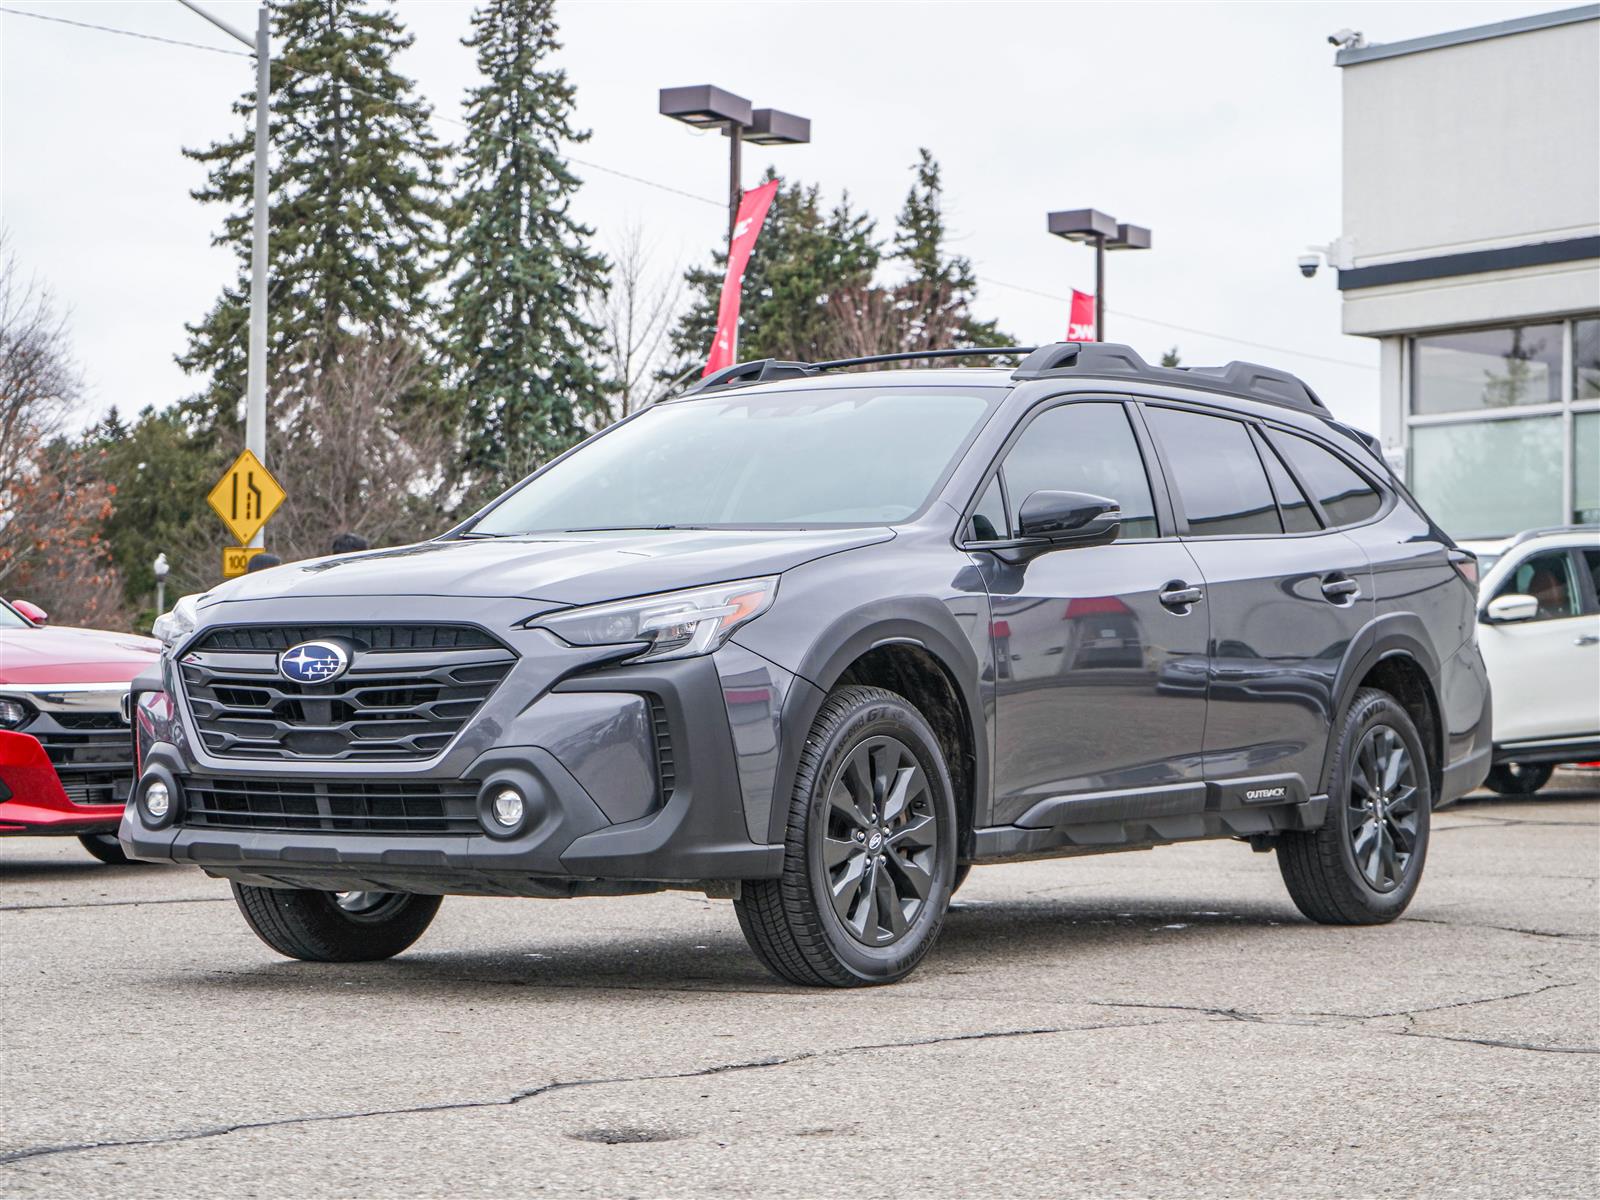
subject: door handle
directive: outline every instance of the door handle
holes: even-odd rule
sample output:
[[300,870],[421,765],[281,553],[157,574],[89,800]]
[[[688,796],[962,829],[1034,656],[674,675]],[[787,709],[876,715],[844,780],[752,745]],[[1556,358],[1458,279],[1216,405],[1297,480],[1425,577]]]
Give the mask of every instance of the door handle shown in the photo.
[[1360,594],[1359,583],[1354,579],[1341,573],[1335,573],[1324,577],[1321,583],[1321,591],[1326,598],[1334,602],[1357,599]]
[[1167,608],[1187,612],[1190,606],[1203,600],[1203,589],[1196,586],[1189,586],[1182,580],[1170,582],[1158,595],[1159,601]]
[[1578,635],[1573,644],[1580,647],[1595,644],[1600,641],[1600,635],[1588,634]]

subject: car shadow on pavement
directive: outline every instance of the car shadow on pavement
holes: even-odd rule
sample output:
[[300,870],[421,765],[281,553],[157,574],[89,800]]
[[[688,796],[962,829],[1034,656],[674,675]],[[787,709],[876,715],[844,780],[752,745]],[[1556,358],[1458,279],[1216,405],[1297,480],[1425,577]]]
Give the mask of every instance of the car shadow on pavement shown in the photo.
[[52,882],[101,884],[111,882],[128,874],[146,875],[165,870],[182,869],[182,864],[142,862],[135,861],[119,865],[102,864],[85,853],[82,862],[57,859],[21,859],[8,857],[0,861],[0,889],[9,884]]
[[[503,949],[464,951],[430,947],[426,940],[396,959],[378,963],[315,964],[280,961],[175,978],[172,984],[230,993],[293,992],[301,995],[321,984],[347,998],[353,977],[368,997],[375,992],[466,999],[511,987],[553,996],[585,991],[664,991],[816,994],[768,975],[750,954],[729,909],[725,928],[630,941],[611,932],[577,944],[569,930],[560,943],[540,947],[508,943]],[[1082,902],[957,900],[934,951],[908,984],[937,984],[941,978],[982,972],[1044,956],[1070,963],[1073,954],[1114,946],[1119,954],[1136,955],[1146,948],[1169,954],[1165,941],[1176,936],[1226,939],[1236,930],[1291,925],[1313,928],[1287,907],[1231,905],[1227,910],[1208,908],[1204,900],[1152,902],[1143,900]]]

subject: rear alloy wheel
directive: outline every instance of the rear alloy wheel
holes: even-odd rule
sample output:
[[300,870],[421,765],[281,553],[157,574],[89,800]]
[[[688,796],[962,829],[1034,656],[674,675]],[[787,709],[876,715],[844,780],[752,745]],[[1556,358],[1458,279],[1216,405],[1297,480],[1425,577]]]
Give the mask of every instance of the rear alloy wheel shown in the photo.
[[101,862],[110,865],[127,865],[133,862],[124,851],[116,835],[108,833],[80,834],[78,839],[85,850]]
[[930,949],[941,928],[955,876],[955,817],[952,785],[937,740],[922,715],[903,697],[881,689],[851,686],[837,690],[826,699],[808,737],[791,801],[783,876],[778,880],[745,882],[736,906],[741,925],[754,951],[775,974],[798,984],[847,987],[892,982],[910,973]]
[[257,887],[235,883],[231,887],[240,911],[257,936],[280,955],[305,961],[334,962],[376,961],[392,957],[412,945],[428,927],[441,905],[441,896],[367,891],[330,892]]
[[1326,924],[1375,924],[1394,920],[1406,909],[1421,879],[1429,837],[1432,782],[1421,739],[1408,713],[1388,693],[1363,688],[1339,727],[1326,820],[1317,831],[1281,833],[1277,847],[1279,869],[1297,908],[1310,919]]
[[1495,793],[1510,796],[1526,796],[1534,794],[1548,782],[1552,775],[1554,768],[1552,764],[1527,764],[1507,762],[1492,766],[1484,785]]

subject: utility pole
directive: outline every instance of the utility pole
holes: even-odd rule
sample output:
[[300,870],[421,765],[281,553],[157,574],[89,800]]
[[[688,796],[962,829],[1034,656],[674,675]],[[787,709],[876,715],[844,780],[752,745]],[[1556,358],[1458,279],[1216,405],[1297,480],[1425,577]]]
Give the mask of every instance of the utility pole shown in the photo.
[[[255,113],[253,226],[246,406],[246,447],[266,466],[267,290],[269,223],[269,166],[268,162],[270,71],[270,13],[265,3],[259,7],[255,39],[190,0],[178,0],[181,4],[253,50],[256,61],[257,93]],[[264,544],[262,531],[256,532],[249,545],[259,547]]]

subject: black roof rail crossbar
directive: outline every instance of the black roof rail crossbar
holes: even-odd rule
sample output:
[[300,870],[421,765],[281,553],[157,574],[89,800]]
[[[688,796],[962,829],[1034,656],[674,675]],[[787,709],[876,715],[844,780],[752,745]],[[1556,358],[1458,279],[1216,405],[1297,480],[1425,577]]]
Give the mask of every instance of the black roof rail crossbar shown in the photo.
[[1305,383],[1291,373],[1258,364],[1236,361],[1215,367],[1164,367],[1148,365],[1134,349],[1121,344],[1064,342],[1038,347],[1011,376],[1018,381],[1056,376],[1065,373],[1127,375],[1154,382],[1193,387],[1199,386],[1246,396],[1261,401],[1327,416],[1328,408]]
[[934,349],[912,352],[900,352],[810,363],[811,368],[821,371],[873,364],[928,359],[972,357],[988,357],[1010,355],[1030,355],[1037,347],[1027,346],[1010,346],[1006,347],[979,347]]
[[685,391],[684,395],[693,395],[713,388],[753,384],[813,375],[819,372],[874,364],[925,359],[1027,355],[1034,351],[1034,347],[1012,346],[1001,347],[943,348],[912,352],[901,352],[809,363],[771,359],[753,360],[724,368],[704,378]]

